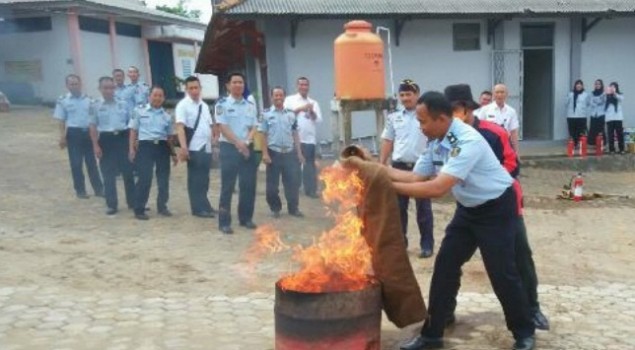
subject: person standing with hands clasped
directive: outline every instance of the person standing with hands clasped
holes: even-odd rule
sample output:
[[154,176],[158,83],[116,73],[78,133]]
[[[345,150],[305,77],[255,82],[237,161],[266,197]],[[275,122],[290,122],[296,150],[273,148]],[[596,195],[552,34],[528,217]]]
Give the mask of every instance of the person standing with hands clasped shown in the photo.
[[103,185],[93,150],[89,132],[89,120],[90,108],[92,101],[88,96],[82,93],[82,84],[79,76],[72,74],[66,77],[66,86],[69,93],[60,97],[57,101],[53,116],[60,121],[60,136],[59,145],[61,149],[67,148],[73,183],[77,198],[84,199],[90,198],[86,192],[83,165],[85,163],[90,181],[96,197],[103,197]]
[[[443,336],[452,296],[456,295],[460,285],[461,267],[471,256],[476,248],[480,250],[483,261],[495,293],[503,307],[508,329],[512,332],[515,339],[514,350],[532,350],[535,344],[535,327],[530,316],[528,301],[515,264],[515,242],[518,214],[513,179],[501,165],[486,141],[475,129],[454,118],[451,105],[442,93],[432,91],[426,93],[418,100],[417,115],[422,132],[432,141],[427,150],[418,160],[412,172],[388,168],[396,193],[417,198],[439,198],[451,191],[457,202],[457,209],[446,229],[446,233],[435,261],[429,296],[429,314],[419,335],[401,346],[402,350],[436,349],[444,347]],[[476,108],[479,104],[469,100],[470,105]]]
[[[322,116],[319,104],[308,96],[310,85],[308,78],[304,77],[297,78],[297,89],[298,93],[287,97],[284,102],[284,107],[291,110],[296,114],[298,122],[298,131],[301,144],[302,153],[305,161],[301,168],[302,185],[304,188],[305,195],[311,198],[318,198],[317,191],[316,147],[317,144],[316,129],[317,124],[322,122]],[[300,186],[300,182],[298,182],[298,187]]]
[[177,104],[175,112],[176,130],[180,146],[178,157],[181,162],[187,162],[187,186],[192,216],[201,218],[214,218],[214,211],[207,196],[209,188],[209,177],[211,164],[213,136],[213,120],[208,105],[201,99],[201,83],[197,77],[191,76],[185,79],[186,97]]
[[[420,155],[425,151],[428,141],[425,135],[420,131],[416,115],[417,100],[420,90],[419,86],[414,81],[405,78],[399,85],[399,99],[404,108],[386,116],[386,124],[382,136],[382,143],[379,162],[386,165],[391,157],[391,167],[411,172]],[[433,226],[433,216],[430,199],[416,199],[416,219],[420,236],[419,244],[420,250],[419,258],[428,258],[432,256],[434,247]],[[398,196],[402,229],[407,246],[408,211],[410,196]]]
[[589,95],[585,92],[583,83],[581,80],[577,80],[574,84],[573,90],[568,95],[566,106],[567,108],[567,123],[570,136],[574,141],[576,148],[579,142],[580,136],[587,133],[587,119],[589,112]]
[[169,218],[172,214],[167,207],[169,196],[170,158],[176,166],[177,162],[171,138],[173,134],[173,122],[171,117],[163,108],[165,96],[163,88],[155,86],[150,89],[150,104],[136,108],[130,121],[129,160],[135,163],[138,174],[138,178],[135,187],[135,202],[134,207],[135,217],[139,220],[146,220],[150,218],[144,213],[149,196],[152,183],[153,173],[156,167],[157,184],[158,186],[157,205],[158,214]]
[[596,145],[595,141],[598,134],[602,132],[604,145],[606,142],[605,117],[606,95],[603,80],[599,79],[594,82],[594,89],[590,98],[590,103],[589,107],[590,111],[590,125],[588,141],[588,145],[594,145],[597,147],[602,147],[602,145]]
[[608,144],[610,153],[615,153],[615,137],[617,137],[618,145],[620,154],[625,154],[625,148],[623,126],[623,102],[624,98],[619,88],[619,84],[616,82],[612,82],[607,89],[606,96],[605,112],[608,132]]
[[256,229],[257,225],[252,221],[254,212],[257,170],[258,166],[253,148],[253,141],[257,128],[258,120],[255,105],[243,98],[245,83],[244,76],[240,73],[230,73],[228,79],[229,96],[219,99],[215,107],[216,122],[220,125],[220,134],[221,191],[219,203],[219,229],[224,234],[234,234],[231,225],[231,202],[237,178],[239,183],[238,217],[240,225],[249,229]]
[[129,142],[129,135],[128,126],[132,112],[127,102],[115,97],[116,87],[112,77],[101,77],[99,81],[99,89],[102,95],[102,99],[95,101],[91,107],[90,134],[95,155],[100,161],[100,166],[104,182],[105,196],[107,208],[106,215],[115,215],[118,210],[118,200],[116,184],[117,173],[121,173],[123,179],[127,204],[130,209],[134,209],[134,193],[135,187],[131,164],[128,158]]
[[304,217],[303,213],[299,211],[299,197],[297,171],[299,164],[304,162],[299,140],[297,119],[295,113],[288,109],[284,108],[283,104],[285,93],[282,87],[273,87],[271,95],[273,106],[264,111],[259,130],[263,135],[263,160],[266,165],[266,199],[274,218],[279,218],[282,207],[278,189],[281,175],[288,211],[291,216]]

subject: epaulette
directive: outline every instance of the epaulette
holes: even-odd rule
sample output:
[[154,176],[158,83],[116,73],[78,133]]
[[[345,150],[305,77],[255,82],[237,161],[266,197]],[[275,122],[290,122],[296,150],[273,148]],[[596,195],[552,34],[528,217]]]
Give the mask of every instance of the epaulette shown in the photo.
[[63,101],[68,95],[66,94],[64,95],[58,96],[60,97],[56,100],[59,102]]
[[221,97],[217,100],[216,104],[225,102],[226,101],[226,97]]

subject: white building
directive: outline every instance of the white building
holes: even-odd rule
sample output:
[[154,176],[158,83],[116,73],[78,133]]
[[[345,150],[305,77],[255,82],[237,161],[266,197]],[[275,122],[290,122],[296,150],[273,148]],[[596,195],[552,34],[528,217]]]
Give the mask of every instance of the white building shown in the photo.
[[[635,68],[632,62],[635,53],[635,0],[588,1],[584,0],[541,0],[529,1],[489,0],[417,0],[366,0],[301,0],[287,1],[265,0],[223,1],[234,4],[228,8],[218,7],[209,25],[197,71],[219,74],[235,69],[246,71],[250,86],[261,95],[269,86],[280,85],[293,89],[297,76],[306,76],[312,81],[312,94],[326,111],[334,93],[333,42],[343,31],[343,24],[352,19],[363,19],[390,29],[395,83],[404,78],[413,78],[426,90],[442,90],[447,84],[470,83],[475,95],[499,82],[507,84],[511,92],[510,103],[520,112],[523,139],[538,140],[557,140],[566,138],[565,101],[575,79],[582,78],[588,90],[592,90],[594,79],[601,78],[607,84],[617,80],[625,94],[625,126],[635,126]],[[353,120],[353,137],[375,135],[374,116],[361,113]],[[328,119],[321,127],[320,139],[331,139]],[[227,49],[230,44],[243,50]],[[385,43],[388,36],[382,33]]]
[[[193,73],[199,46],[203,39],[205,25],[197,21],[148,8],[136,0],[80,0],[66,1],[0,0],[0,88],[14,103],[38,101],[52,102],[65,91],[64,79],[67,74],[74,73],[83,77],[85,93],[98,97],[97,82],[100,76],[110,75],[113,68],[126,68],[132,65],[139,67],[142,81],[163,86],[171,99],[177,96],[175,77],[184,78]],[[218,95],[218,86],[215,76],[204,76],[206,97],[215,99]]]

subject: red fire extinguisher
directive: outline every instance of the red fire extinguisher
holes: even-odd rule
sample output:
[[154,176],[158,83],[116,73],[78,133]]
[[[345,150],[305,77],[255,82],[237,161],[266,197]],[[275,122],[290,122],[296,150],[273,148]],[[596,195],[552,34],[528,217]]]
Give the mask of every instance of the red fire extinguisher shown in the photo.
[[574,142],[572,138],[569,138],[568,142],[567,143],[567,156],[571,158],[574,154],[574,146],[575,146]]
[[603,135],[604,134],[600,133],[596,136],[595,143],[595,150],[596,156],[602,156],[603,152]]
[[582,157],[586,157],[588,152],[587,136],[583,134],[583,135],[580,136],[580,154]]
[[573,194],[573,198],[575,202],[579,202],[582,200],[583,192],[583,188],[584,182],[583,178],[582,173],[578,173],[573,180],[572,187]]

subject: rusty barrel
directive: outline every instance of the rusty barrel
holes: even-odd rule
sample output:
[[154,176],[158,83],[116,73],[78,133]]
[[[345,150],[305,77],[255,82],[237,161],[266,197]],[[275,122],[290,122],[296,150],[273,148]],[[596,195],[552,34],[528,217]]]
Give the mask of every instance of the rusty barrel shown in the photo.
[[369,283],[367,287],[362,290],[343,292],[306,293],[282,289],[279,281],[276,285],[275,302],[275,350],[379,350],[381,346],[380,338],[381,328],[381,289],[379,283]]

